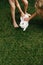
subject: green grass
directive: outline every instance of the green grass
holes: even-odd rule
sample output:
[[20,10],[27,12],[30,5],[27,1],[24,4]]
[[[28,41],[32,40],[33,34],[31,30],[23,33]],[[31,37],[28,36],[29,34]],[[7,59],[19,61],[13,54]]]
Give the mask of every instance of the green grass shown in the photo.
[[[43,65],[43,20],[42,20],[38,18],[36,18],[30,21],[30,25],[24,33],[21,28],[15,29],[12,24],[11,22],[10,11],[9,6],[8,9],[6,5],[5,8],[3,5],[3,9],[1,6],[0,13],[0,65]],[[18,16],[19,15],[16,16],[18,21],[17,22],[19,21]],[[32,11],[31,9],[32,13],[34,10]]]

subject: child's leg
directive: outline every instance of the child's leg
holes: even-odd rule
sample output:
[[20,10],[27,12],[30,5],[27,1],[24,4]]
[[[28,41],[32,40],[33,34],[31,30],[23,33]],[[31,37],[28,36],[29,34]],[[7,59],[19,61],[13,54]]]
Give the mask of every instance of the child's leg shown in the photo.
[[26,14],[28,6],[28,1],[26,0],[22,0],[22,1],[24,4],[24,11]]
[[18,26],[15,19],[15,1],[13,0],[9,0],[10,5],[11,7],[11,11],[13,22],[14,27],[18,27]]

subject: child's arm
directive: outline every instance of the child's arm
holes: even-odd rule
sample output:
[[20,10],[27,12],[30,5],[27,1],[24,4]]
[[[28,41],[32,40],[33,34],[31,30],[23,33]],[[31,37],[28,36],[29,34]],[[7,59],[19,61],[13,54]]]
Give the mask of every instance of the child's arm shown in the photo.
[[22,10],[18,1],[19,0],[15,0],[16,4],[16,5],[18,8],[20,12],[21,16],[24,16],[24,12]]
[[36,15],[37,17],[37,13],[36,12],[34,13],[30,16],[29,21],[35,17]]
[[29,21],[34,18],[37,14],[36,12],[32,14],[29,18],[26,18],[23,20],[28,21]]

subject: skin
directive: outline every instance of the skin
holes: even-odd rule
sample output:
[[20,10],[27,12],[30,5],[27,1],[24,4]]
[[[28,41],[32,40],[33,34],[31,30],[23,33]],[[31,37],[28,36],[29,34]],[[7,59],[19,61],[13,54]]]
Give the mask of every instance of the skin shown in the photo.
[[43,10],[42,9],[38,9],[37,12],[33,13],[30,17],[24,19],[25,21],[29,21],[34,18],[34,17],[38,15],[42,17],[43,19]]
[[38,15],[42,17],[43,19],[43,0],[36,0],[35,5],[36,12],[31,15],[31,17],[26,18],[23,20],[29,21],[34,18],[34,17]]
[[26,13],[28,6],[28,1],[26,0],[22,0],[23,4],[24,4],[24,8],[25,12],[23,12],[18,1],[19,0],[9,0],[11,12],[13,24],[15,28],[19,27],[17,23],[16,24],[15,15],[15,10],[16,6],[17,6],[21,15],[22,16],[26,15],[23,13]]
[[28,5],[28,1],[26,0],[22,0],[22,1],[24,5],[24,13],[28,12],[27,11]]

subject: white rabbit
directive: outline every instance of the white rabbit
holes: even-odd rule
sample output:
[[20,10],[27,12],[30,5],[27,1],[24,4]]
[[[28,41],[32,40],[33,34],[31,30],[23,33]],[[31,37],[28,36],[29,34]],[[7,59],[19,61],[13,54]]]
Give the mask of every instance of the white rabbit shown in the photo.
[[30,17],[31,15],[26,13],[24,17],[20,17],[21,22],[20,20],[20,26],[23,30],[24,32],[26,30],[29,25],[28,21],[24,21],[24,18]]

